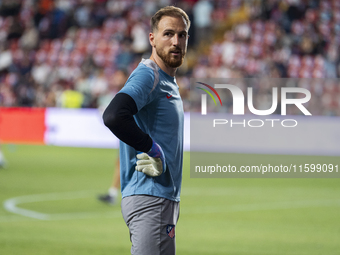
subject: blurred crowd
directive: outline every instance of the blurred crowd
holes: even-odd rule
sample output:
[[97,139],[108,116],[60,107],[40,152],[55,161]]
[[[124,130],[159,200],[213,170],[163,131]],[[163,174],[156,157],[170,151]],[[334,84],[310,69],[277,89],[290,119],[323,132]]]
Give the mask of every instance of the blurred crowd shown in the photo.
[[[340,77],[340,59],[339,55],[340,35],[340,0],[269,0],[265,1],[255,0],[188,0],[184,1],[160,0],[0,0],[0,106],[90,108],[105,108],[115,94],[124,84],[128,76],[143,58],[149,58],[151,50],[148,39],[150,17],[161,7],[168,5],[175,5],[185,10],[192,21],[187,55],[184,65],[178,70],[177,81],[180,87],[185,109],[189,110],[189,96],[190,78],[251,78],[255,77],[294,78],[334,79]],[[310,111],[319,115],[340,115],[340,86],[338,82],[325,83],[305,82],[303,86],[312,92],[314,102]],[[262,96],[271,93],[271,88],[264,87],[255,90],[255,101],[261,101]]]

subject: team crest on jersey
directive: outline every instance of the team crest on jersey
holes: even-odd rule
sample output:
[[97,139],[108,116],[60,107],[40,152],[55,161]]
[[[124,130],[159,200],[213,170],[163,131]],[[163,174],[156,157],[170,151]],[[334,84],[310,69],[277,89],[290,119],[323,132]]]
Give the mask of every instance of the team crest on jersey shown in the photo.
[[172,225],[168,224],[166,228],[167,235],[172,239],[175,237],[175,225]]

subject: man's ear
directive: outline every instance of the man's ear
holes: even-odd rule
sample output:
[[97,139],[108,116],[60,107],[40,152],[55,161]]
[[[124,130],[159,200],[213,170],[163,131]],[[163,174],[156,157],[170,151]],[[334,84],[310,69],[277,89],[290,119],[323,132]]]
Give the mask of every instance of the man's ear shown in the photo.
[[154,43],[155,38],[154,33],[151,33],[150,31],[149,36],[149,41],[152,47],[155,47],[155,41]]

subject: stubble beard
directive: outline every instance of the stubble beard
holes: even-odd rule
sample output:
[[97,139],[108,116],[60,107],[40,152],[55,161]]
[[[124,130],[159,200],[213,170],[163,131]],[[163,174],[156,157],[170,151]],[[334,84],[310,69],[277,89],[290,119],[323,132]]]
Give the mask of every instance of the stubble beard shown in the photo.
[[[185,54],[186,54],[185,51],[182,50],[178,48],[174,48],[170,49],[167,53],[164,49],[160,49],[156,47],[156,52],[157,54],[162,60],[166,65],[172,68],[177,68],[181,66],[184,60]],[[180,55],[178,56],[174,56],[170,53],[175,50],[179,50],[180,51]]]

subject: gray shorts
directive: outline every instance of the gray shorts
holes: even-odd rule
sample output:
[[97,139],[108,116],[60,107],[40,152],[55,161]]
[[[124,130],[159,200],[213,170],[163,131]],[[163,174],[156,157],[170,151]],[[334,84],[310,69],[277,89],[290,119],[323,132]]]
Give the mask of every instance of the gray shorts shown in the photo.
[[176,253],[175,236],[175,228],[179,215],[179,202],[175,202],[164,198],[142,195],[136,195],[123,198],[121,204],[123,217],[130,231],[130,238],[132,245],[131,250],[131,254],[146,255],[172,255]]

